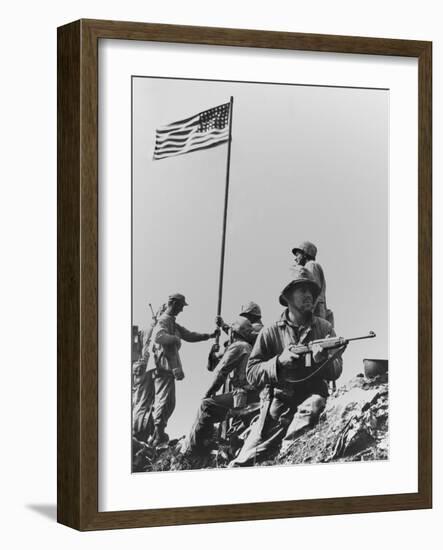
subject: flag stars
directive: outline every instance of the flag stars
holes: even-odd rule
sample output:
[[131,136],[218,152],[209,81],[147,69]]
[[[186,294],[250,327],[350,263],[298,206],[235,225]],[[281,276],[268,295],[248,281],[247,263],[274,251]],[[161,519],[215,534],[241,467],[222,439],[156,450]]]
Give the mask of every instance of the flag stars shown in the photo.
[[229,111],[230,105],[226,104],[212,109],[210,109],[200,114],[200,125],[197,131],[200,132],[207,132],[213,130],[221,130],[225,128],[228,124],[229,120]]

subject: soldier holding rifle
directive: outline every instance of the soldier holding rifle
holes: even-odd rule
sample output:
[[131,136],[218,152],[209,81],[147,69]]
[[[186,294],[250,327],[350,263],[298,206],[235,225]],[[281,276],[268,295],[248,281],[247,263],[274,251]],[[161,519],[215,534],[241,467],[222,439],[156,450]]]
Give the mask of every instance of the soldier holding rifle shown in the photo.
[[[338,379],[342,372],[342,354],[347,344],[345,340],[336,338],[333,342],[336,349],[327,349],[327,344],[315,341],[336,337],[330,322],[313,315],[314,305],[321,289],[310,272],[300,265],[293,273],[293,278],[283,289],[279,298],[280,304],[286,307],[279,321],[263,329],[259,335],[248,362],[246,373],[248,383],[262,390],[260,417],[254,425],[240,453],[230,466],[242,466],[251,465],[277,451],[283,442],[285,446],[316,422],[325,406],[328,395],[328,381]],[[299,353],[301,349],[310,353]]]

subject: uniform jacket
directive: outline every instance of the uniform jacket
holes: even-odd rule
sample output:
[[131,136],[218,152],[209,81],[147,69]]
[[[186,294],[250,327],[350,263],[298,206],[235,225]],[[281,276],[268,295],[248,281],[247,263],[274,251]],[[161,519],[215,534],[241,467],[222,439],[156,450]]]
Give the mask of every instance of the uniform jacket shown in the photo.
[[246,367],[252,348],[250,344],[245,341],[237,340],[229,345],[220,361],[215,379],[207,393],[210,394],[215,393],[223,384],[229,375],[232,389],[243,388],[248,389],[248,384],[246,378]]
[[256,339],[258,335],[263,328],[264,325],[263,324],[260,319],[260,321],[259,321],[252,323],[253,330],[252,334],[255,342]]
[[323,270],[320,264],[313,260],[308,260],[304,266],[312,275],[319,286],[321,290],[319,295],[316,301],[318,303],[324,303],[326,308],[326,296],[325,298],[326,290],[326,281]]
[[175,317],[164,312],[159,318],[155,331],[154,339],[157,349],[157,366],[165,370],[171,371],[174,369],[182,370],[182,364],[180,359],[179,350],[181,346],[180,339],[189,342],[196,342],[208,340],[211,336],[210,334],[193,332],[176,323]]
[[[287,308],[283,313],[279,321],[265,328],[260,332],[252,351],[246,369],[247,382],[257,388],[262,388],[266,385],[271,385],[275,387],[284,389],[288,386],[284,378],[284,369],[278,368],[277,359],[287,345],[301,343],[306,344],[313,340],[324,338],[328,336],[334,337],[335,333],[330,323],[318,317],[313,317],[312,323],[305,327],[298,327],[291,322],[288,317]],[[325,380],[336,380],[342,373],[342,361],[341,357],[333,360],[330,365],[321,370],[318,376],[305,383],[296,384],[295,386],[312,385],[320,385]]]

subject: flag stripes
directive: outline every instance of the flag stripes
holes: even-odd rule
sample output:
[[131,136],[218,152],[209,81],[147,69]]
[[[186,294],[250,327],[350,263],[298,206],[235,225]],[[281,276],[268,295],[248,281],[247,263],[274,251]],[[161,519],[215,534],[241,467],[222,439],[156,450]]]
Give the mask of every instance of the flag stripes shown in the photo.
[[158,160],[199,150],[208,149],[227,142],[229,138],[229,119],[230,103],[226,103],[215,107],[192,116],[180,121],[177,121],[157,129],[153,160]]

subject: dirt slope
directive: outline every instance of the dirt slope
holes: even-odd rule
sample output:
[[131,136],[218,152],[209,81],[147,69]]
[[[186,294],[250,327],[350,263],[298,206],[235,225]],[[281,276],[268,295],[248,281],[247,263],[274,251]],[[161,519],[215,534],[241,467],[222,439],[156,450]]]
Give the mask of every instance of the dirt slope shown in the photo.
[[[317,425],[306,432],[289,446],[283,449],[273,458],[262,463],[263,466],[335,462],[379,460],[388,460],[388,382],[387,375],[368,380],[361,374],[336,390],[330,397]],[[180,441],[171,441],[168,447],[162,450],[154,449],[142,444],[134,444],[133,470],[137,472],[183,470],[205,468],[225,468],[232,457],[228,441],[217,441],[211,454],[204,458],[186,458],[180,451]]]

